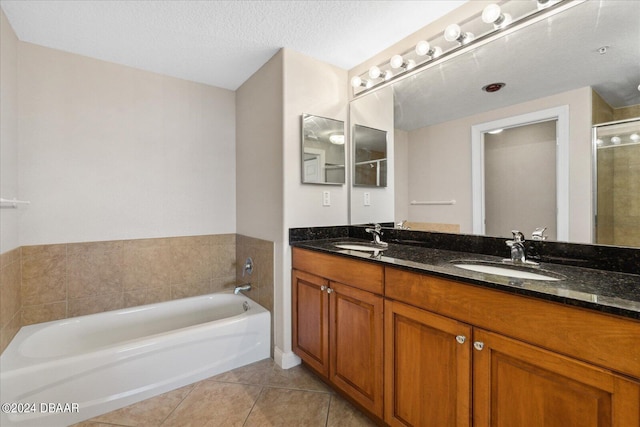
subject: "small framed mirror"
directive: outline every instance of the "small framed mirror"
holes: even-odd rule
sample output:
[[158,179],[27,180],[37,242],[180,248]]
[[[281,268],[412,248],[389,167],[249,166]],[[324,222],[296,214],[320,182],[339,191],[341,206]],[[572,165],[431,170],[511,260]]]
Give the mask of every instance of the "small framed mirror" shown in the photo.
[[387,187],[387,131],[376,129],[356,124],[353,128],[354,154],[354,186]]
[[345,144],[344,125],[343,121],[307,114],[302,114],[302,157],[301,161],[302,183],[343,185],[345,182]]

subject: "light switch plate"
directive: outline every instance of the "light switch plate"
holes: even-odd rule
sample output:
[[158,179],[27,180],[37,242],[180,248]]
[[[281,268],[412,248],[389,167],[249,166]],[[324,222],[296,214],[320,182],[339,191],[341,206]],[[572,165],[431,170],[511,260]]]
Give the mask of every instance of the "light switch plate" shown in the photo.
[[330,192],[328,191],[323,191],[323,206],[329,206],[331,205],[330,196]]
[[364,206],[369,206],[371,205],[370,194],[369,192],[364,192]]

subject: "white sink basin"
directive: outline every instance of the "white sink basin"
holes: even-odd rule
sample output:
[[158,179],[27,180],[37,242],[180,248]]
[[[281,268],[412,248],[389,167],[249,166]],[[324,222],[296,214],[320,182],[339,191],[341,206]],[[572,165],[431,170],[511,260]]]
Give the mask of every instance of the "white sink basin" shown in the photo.
[[477,272],[524,279],[534,280],[557,281],[563,279],[547,275],[529,271],[493,265],[469,263],[455,263],[454,265],[460,268]]
[[333,245],[340,249],[353,250],[370,252],[374,252],[383,250],[387,249],[386,247],[376,246],[363,244],[353,243],[341,243]]

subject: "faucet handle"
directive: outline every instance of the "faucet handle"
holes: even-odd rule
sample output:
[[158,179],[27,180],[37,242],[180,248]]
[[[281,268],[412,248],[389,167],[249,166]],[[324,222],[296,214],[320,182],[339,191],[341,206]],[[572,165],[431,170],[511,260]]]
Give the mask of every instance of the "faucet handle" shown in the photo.
[[521,243],[525,241],[524,234],[521,232],[517,230],[512,230],[513,238],[513,242],[517,243]]
[[546,240],[548,236],[544,235],[544,231],[548,228],[546,227],[539,227],[535,229],[532,234],[532,240]]

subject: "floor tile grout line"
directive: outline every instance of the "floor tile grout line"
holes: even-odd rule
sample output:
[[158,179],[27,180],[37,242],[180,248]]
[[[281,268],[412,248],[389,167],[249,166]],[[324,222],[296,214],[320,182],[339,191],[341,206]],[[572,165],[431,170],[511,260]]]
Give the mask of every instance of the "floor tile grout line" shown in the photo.
[[256,398],[243,423],[243,427],[247,425],[246,424],[258,401],[262,395],[264,390],[264,386],[263,388],[262,386],[260,392]]
[[331,411],[331,406],[333,402],[334,398],[334,396],[332,395],[330,395],[329,406],[328,404],[327,410],[325,422],[325,427],[328,427],[330,411]]
[[219,383],[230,384],[235,384],[251,386],[257,386],[271,388],[292,390],[327,394],[332,395],[336,393],[330,390],[325,391],[323,390],[316,390],[304,388],[294,387],[296,386],[276,385],[262,382],[260,383],[243,382],[239,382],[224,380],[217,380],[211,379],[211,381]]
[[197,387],[200,382],[195,382],[197,383],[193,383],[193,385],[189,391],[185,395],[181,400],[167,415],[160,423],[161,427],[163,425],[176,410],[185,400]]

